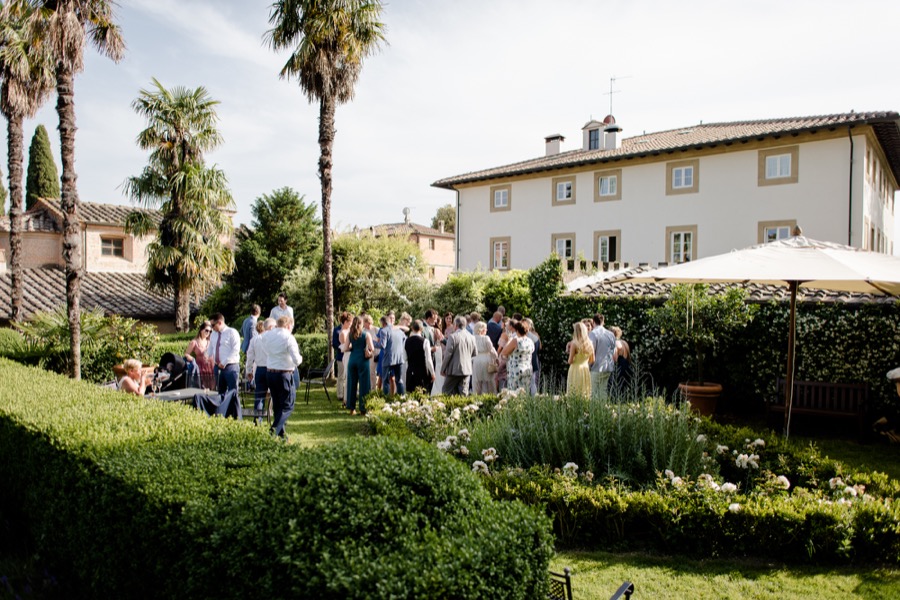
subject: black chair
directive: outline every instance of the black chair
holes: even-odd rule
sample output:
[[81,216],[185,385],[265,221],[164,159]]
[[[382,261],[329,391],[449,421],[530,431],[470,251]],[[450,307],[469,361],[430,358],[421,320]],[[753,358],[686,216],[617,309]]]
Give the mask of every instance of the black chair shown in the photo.
[[262,410],[257,410],[255,406],[255,391],[247,380],[241,382],[239,389],[239,394],[242,417],[254,419],[254,423],[260,424],[264,418],[267,424],[271,424],[271,396],[267,394],[264,402],[264,406]]
[[571,568],[565,566],[563,575],[550,570],[550,582],[548,596],[548,600],[573,600],[571,580]]
[[611,597],[610,600],[619,600],[623,598],[627,600],[630,599],[635,590],[633,583],[625,581]]
[[309,398],[310,388],[312,384],[321,384],[326,394],[327,400],[331,401],[330,395],[327,389],[327,381],[331,376],[336,361],[332,360],[323,369],[315,369],[311,368],[307,370],[301,382],[306,384],[305,393],[306,404],[309,405]]

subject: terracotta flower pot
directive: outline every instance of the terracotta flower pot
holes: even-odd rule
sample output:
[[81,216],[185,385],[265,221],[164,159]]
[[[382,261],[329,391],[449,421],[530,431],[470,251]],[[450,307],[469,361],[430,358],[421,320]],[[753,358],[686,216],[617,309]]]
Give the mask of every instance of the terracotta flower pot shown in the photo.
[[707,382],[703,384],[696,382],[687,382],[678,385],[678,387],[685,399],[690,402],[692,410],[703,416],[713,416],[715,413],[718,399],[722,391],[722,387],[720,384]]

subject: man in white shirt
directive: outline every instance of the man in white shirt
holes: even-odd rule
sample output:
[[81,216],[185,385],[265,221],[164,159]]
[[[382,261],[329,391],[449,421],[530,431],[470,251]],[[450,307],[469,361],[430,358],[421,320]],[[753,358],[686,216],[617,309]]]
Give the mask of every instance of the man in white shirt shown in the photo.
[[217,313],[209,317],[213,328],[205,356],[212,358],[214,362],[214,378],[217,383],[218,393],[223,394],[232,389],[237,390],[239,377],[240,355],[241,338],[236,329],[226,326],[224,315]]
[[[246,363],[245,374],[248,380],[253,382],[255,391],[255,410],[260,411],[264,410],[266,394],[268,390],[267,383],[267,356],[262,344],[258,343],[261,333],[257,333],[251,340],[246,355]],[[275,327],[276,323],[274,319],[268,318],[263,323],[263,333],[271,330]]]
[[292,307],[288,306],[286,300],[286,295],[283,293],[279,293],[277,300],[277,305],[271,309],[269,317],[274,319],[277,321],[280,317],[285,316],[289,317],[292,323],[291,327],[293,327],[294,315]]
[[297,342],[291,333],[293,322],[289,317],[283,316],[278,319],[275,328],[262,334],[257,342],[266,354],[267,367],[266,374],[269,391],[272,399],[273,415],[272,433],[287,440],[284,430],[286,422],[293,411],[296,395],[296,389],[293,378],[293,373],[302,362]]

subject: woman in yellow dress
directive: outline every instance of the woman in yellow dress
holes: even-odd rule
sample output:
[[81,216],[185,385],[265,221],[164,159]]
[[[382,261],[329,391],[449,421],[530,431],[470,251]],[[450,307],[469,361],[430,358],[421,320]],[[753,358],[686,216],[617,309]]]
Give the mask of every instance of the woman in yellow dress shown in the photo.
[[568,360],[569,368],[567,378],[567,395],[576,395],[591,398],[591,391],[590,365],[594,363],[594,355],[593,346],[589,338],[587,329],[583,323],[578,322],[573,325],[573,339],[568,345]]

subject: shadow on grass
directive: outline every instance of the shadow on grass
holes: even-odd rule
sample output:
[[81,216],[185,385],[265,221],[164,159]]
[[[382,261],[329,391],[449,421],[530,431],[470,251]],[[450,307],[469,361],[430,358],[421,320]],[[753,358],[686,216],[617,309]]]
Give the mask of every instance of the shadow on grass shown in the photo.
[[594,551],[567,551],[558,553],[551,562],[554,569],[572,566],[574,574],[573,586],[577,598],[606,598],[625,580],[632,581],[641,597],[698,598],[804,598],[815,597],[819,600],[853,597],[870,598],[900,598],[900,570],[888,567],[882,568],[867,566],[810,566],[786,565],[758,560],[732,559],[709,559],[703,560],[638,553],[618,554]]
[[368,430],[364,416],[352,416],[337,402],[334,388],[329,388],[330,400],[326,396],[325,392],[319,385],[319,389],[310,389],[309,404],[306,403],[304,389],[299,391],[294,411],[287,423],[286,430],[290,443],[296,443],[306,447],[336,442],[351,437],[366,434]]

